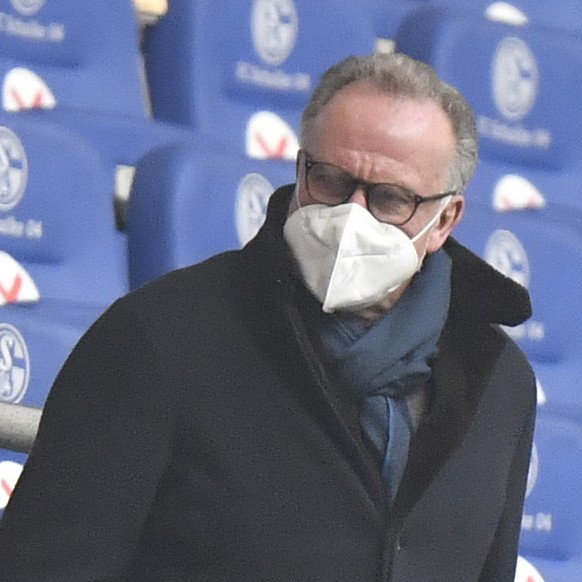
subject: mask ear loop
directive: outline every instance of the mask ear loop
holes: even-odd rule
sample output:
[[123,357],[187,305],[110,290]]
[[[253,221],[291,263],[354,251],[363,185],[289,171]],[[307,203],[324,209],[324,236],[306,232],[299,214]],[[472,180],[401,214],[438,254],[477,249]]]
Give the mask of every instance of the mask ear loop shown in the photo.
[[[452,196],[451,194],[440,201],[440,208],[433,218],[423,227],[420,232],[410,239],[412,243],[416,242],[422,236],[435,224],[442,214],[448,203],[451,200]],[[428,240],[427,240],[424,251],[421,257],[419,255],[417,270],[417,272],[421,270],[424,260],[427,254],[426,248],[428,245]]]
[[436,222],[439,219],[451,198],[452,198],[452,194],[440,200],[440,208],[433,218],[421,229],[421,231],[411,238],[411,242],[415,242],[425,234]]
[[[412,244],[417,240],[424,234],[434,225],[441,215],[452,196],[447,196],[440,201],[440,209],[432,219],[422,228],[420,232],[410,239],[410,241]],[[418,260],[416,272],[419,272],[422,266],[424,259],[426,255],[426,248],[422,257],[418,257]],[[403,285],[403,282],[394,286],[387,291],[387,294],[393,293],[395,291]]]

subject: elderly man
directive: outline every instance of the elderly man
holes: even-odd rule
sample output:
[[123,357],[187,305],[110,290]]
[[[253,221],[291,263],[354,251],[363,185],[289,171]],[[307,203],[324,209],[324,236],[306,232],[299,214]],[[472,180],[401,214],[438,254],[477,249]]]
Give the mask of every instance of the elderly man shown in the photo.
[[49,396],[36,444],[0,526],[0,579],[10,581],[146,581],[513,582],[535,413],[535,380],[524,356],[498,325],[521,324],[531,313],[527,293],[449,237],[465,211],[463,192],[477,164],[476,130],[470,108],[455,89],[441,82],[430,68],[402,54],[346,58],[324,75],[304,113],[296,183],[273,194],[264,227],[243,250],[220,255],[198,265],[172,273],[116,302],[84,336],[65,365]]

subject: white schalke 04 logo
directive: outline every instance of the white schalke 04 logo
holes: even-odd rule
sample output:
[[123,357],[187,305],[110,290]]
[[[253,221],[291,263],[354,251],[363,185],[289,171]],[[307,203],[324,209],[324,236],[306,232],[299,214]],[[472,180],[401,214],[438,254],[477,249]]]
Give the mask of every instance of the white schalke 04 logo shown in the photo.
[[298,15],[293,0],[255,0],[252,12],[251,31],[256,52],[265,63],[275,66],[282,64],[289,56],[294,48],[298,32]]
[[8,323],[0,323],[0,400],[12,403],[19,403],[27,390],[30,376],[30,360],[28,350],[24,339],[18,330]]
[[493,95],[495,103],[501,114],[510,121],[518,121],[527,115],[533,106],[537,96],[539,77],[536,59],[526,43],[521,39],[513,37],[507,37],[499,43],[494,56],[492,72]]
[[269,180],[262,175],[257,173],[252,173],[245,176],[240,182],[237,193],[236,210],[236,221],[238,238],[241,246],[245,244],[255,236],[265,220],[268,201],[273,191],[273,188]]
[[26,16],[31,16],[37,13],[41,9],[45,2],[45,0],[11,0],[11,4],[17,11]]
[[524,247],[515,234],[506,230],[498,230],[491,235],[488,240],[485,251],[485,260],[505,275],[524,287],[528,288],[530,280],[530,270],[528,257]]
[[28,167],[26,155],[23,146],[19,139],[11,130],[4,126],[0,126],[0,212],[10,210],[16,206],[20,201],[23,195],[26,186],[28,174]]

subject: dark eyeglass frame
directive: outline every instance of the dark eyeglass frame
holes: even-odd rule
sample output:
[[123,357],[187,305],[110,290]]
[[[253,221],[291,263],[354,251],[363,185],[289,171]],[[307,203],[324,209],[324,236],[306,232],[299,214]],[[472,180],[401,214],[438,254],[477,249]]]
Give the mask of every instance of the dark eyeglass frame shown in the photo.
[[[419,206],[425,203],[439,200],[459,193],[456,191],[449,191],[438,194],[426,196],[422,196],[409,189],[397,184],[380,182],[378,183],[370,182],[357,178],[339,166],[327,162],[317,161],[310,157],[308,153],[303,150],[302,155],[304,161],[305,171],[305,184],[308,195],[316,202],[330,206],[337,206],[346,203],[353,195],[357,189],[361,187],[364,193],[367,208],[372,215],[379,221],[396,226],[402,226],[411,220],[415,214]],[[330,167],[341,171],[351,182],[352,187],[350,194],[340,201],[336,203],[330,203],[321,201],[312,195],[309,185],[309,174],[311,169],[317,165]],[[377,216],[372,205],[370,205],[370,191],[374,188],[384,186],[397,187],[410,198],[410,202],[413,204],[411,214],[404,220],[396,222],[392,221],[388,221]]]

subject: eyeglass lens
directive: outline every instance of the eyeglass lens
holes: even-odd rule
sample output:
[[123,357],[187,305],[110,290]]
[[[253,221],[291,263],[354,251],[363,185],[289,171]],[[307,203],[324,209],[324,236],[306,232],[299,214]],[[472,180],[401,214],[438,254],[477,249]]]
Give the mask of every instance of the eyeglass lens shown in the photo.
[[366,184],[354,179],[350,174],[338,167],[327,163],[306,161],[307,190],[311,197],[321,203],[329,205],[337,205],[346,202],[354,193],[358,186],[362,186],[366,193],[367,202],[369,211],[380,221],[397,225],[402,224],[409,220],[415,212],[417,205],[414,195],[404,188],[397,185],[387,184]]

